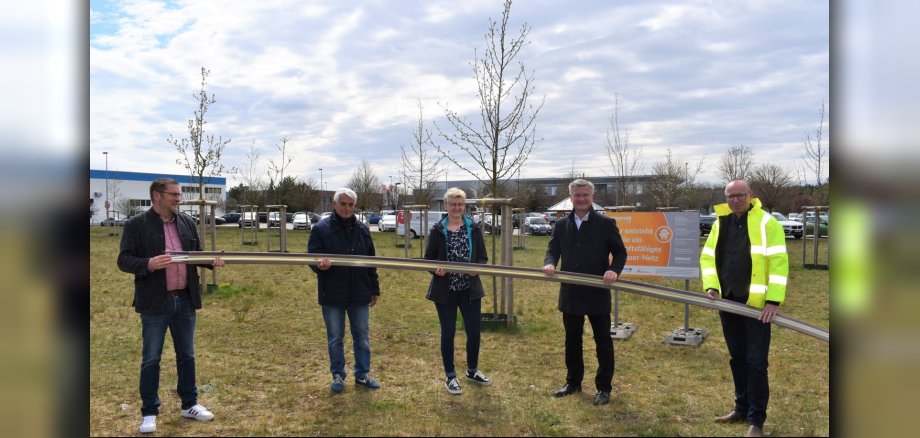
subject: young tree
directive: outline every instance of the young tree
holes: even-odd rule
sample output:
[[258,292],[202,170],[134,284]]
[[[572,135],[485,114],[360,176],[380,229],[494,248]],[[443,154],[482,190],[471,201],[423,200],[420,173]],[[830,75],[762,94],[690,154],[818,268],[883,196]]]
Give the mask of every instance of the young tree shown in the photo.
[[610,131],[607,131],[606,140],[608,157],[613,170],[613,175],[617,177],[616,189],[614,195],[614,202],[618,205],[632,205],[632,198],[627,185],[630,178],[636,176],[641,168],[641,145],[636,145],[629,142],[629,130],[621,132],[618,122],[618,95],[615,93],[615,103],[614,112],[610,119]]
[[530,28],[525,22],[516,38],[508,35],[508,25],[512,1],[505,0],[501,21],[490,20],[489,31],[485,34],[487,46],[483,57],[474,56],[473,70],[478,86],[480,120],[476,123],[468,121],[464,116],[443,106],[448,123],[452,126],[453,132],[448,133],[435,123],[440,136],[451,146],[464,152],[473,161],[472,165],[450,153],[445,147],[435,144],[437,151],[457,167],[468,173],[476,179],[489,185],[492,193],[498,193],[499,181],[513,175],[526,162],[537,140],[535,130],[536,118],[543,105],[543,100],[535,108],[529,101],[533,88],[534,72],[528,74],[522,62],[514,62],[526,44]]
[[366,211],[372,208],[378,207],[380,202],[379,197],[379,188],[380,182],[369,162],[365,158],[359,167],[354,170],[352,175],[346,185],[355,192],[358,198],[356,207],[356,211]]
[[112,198],[111,211],[117,213],[117,216],[112,215],[118,219],[126,219],[132,217],[138,210],[138,206],[129,198],[121,194],[120,186],[122,181],[118,180],[113,180],[110,184],[110,200]]
[[216,102],[213,93],[209,97],[206,91],[206,80],[210,71],[201,67],[201,88],[198,95],[194,96],[198,105],[193,118],[188,120],[188,138],[177,139],[170,134],[167,141],[176,147],[181,156],[176,162],[186,168],[192,177],[197,177],[200,199],[205,200],[204,186],[212,176],[221,174],[224,170],[224,166],[220,162],[223,150],[231,140],[205,133],[206,113],[210,105]]
[[409,152],[404,146],[400,146],[401,151],[400,166],[400,174],[404,184],[416,194],[416,203],[428,205],[432,202],[433,193],[430,184],[444,174],[445,169],[439,168],[441,156],[426,149],[426,145],[432,145],[430,132],[424,128],[423,106],[420,100],[418,102],[419,114],[416,128],[412,133],[412,142],[409,146]]
[[753,157],[754,153],[751,147],[741,144],[741,145],[730,147],[727,151],[721,158],[717,166],[717,170],[720,176],[726,183],[735,179],[747,179],[753,166]]
[[242,167],[233,167],[230,172],[235,174],[240,182],[239,193],[240,203],[244,205],[261,205],[265,203],[263,198],[266,184],[263,178],[264,173],[260,164],[260,155],[255,146],[255,142],[253,141],[247,154],[246,159]]
[[278,163],[271,159],[269,161],[269,179],[276,185],[280,185],[285,177],[284,172],[294,159],[294,155],[287,155],[286,148],[289,138],[287,137],[281,137],[281,144],[276,145],[276,147],[281,153],[281,161]]
[[[803,159],[806,170],[814,175],[815,179],[815,186],[818,190],[818,195],[822,198],[822,202],[826,201],[826,196],[822,196],[826,190],[821,190],[825,183],[823,176],[824,163],[827,159],[828,151],[825,145],[822,144],[823,136],[823,127],[826,114],[826,109],[823,101],[819,111],[820,118],[818,127],[815,130],[815,137],[813,140],[810,134],[806,134],[806,136],[803,140],[803,146],[804,150]],[[803,178],[803,182],[807,178]]]

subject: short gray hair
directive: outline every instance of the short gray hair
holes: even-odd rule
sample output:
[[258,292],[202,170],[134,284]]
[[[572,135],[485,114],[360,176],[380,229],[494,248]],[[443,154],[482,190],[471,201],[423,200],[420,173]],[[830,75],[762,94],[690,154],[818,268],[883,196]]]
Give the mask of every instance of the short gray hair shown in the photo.
[[593,195],[595,188],[593,183],[585,179],[580,178],[576,179],[569,183],[569,192],[571,197],[575,187],[586,187],[584,186],[590,187],[592,196]]
[[465,202],[466,198],[466,194],[463,190],[456,187],[448,188],[443,198],[444,204],[448,204],[449,200],[456,198],[462,198]]
[[333,202],[339,202],[339,197],[343,194],[353,199],[354,202],[357,202],[357,196],[355,192],[351,189],[346,187],[347,188],[341,188],[337,190],[333,196]]

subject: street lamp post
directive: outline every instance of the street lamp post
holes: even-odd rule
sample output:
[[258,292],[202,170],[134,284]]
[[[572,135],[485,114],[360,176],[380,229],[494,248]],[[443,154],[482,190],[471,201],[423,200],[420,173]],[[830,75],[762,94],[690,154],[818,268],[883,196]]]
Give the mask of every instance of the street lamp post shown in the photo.
[[400,182],[395,182],[394,185],[396,194],[395,197],[395,203],[396,207],[394,208],[398,209],[399,201],[399,188],[398,186],[402,183]]
[[321,175],[320,193],[321,201],[321,210],[323,210],[319,213],[323,213],[325,210],[325,206],[323,190],[324,185],[323,180],[323,170],[324,169],[320,168],[318,170],[320,171]]
[[393,207],[393,194],[392,196],[393,188],[393,177],[389,175],[389,180],[390,184],[387,188],[387,197],[390,202],[390,206],[395,209],[395,207]]
[[106,180],[105,181],[105,202],[104,206],[106,210],[106,219],[110,218],[109,217],[110,202],[109,201],[109,185],[108,162],[108,151],[104,151],[103,153],[105,157]]

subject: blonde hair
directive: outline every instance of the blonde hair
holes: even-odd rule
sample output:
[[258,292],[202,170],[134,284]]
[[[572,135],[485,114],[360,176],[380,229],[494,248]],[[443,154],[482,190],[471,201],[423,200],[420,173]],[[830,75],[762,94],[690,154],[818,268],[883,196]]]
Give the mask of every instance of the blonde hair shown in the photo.
[[450,199],[461,198],[465,201],[466,199],[466,195],[464,191],[456,187],[448,188],[443,198],[446,207]]

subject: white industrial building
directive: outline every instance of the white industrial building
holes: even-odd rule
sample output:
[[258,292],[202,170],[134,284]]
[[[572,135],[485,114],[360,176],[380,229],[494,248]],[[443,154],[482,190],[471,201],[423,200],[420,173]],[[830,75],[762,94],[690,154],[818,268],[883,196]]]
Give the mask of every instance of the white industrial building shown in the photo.
[[[108,217],[118,219],[125,219],[132,211],[139,212],[148,210],[151,205],[149,189],[152,181],[158,178],[172,178],[179,182],[181,192],[184,200],[198,199],[198,178],[184,175],[98,170],[90,169],[90,208],[93,213],[91,219],[91,224],[97,224]],[[213,201],[224,199],[226,191],[226,178],[217,176],[206,179],[205,190],[205,199]],[[197,213],[199,207],[191,205],[181,205],[180,210],[190,213]],[[108,199],[108,213],[105,205]]]

